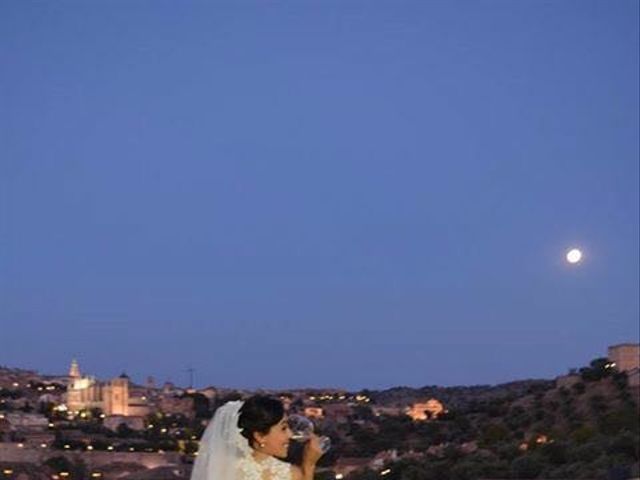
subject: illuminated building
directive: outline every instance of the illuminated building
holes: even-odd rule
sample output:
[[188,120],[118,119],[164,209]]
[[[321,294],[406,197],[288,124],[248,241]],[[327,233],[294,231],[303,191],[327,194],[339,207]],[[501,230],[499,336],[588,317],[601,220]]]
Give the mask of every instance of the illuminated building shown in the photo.
[[608,349],[608,359],[615,364],[616,369],[621,372],[627,372],[640,368],[640,344],[627,343],[611,346]]
[[73,359],[69,373],[70,380],[66,397],[66,406],[69,411],[74,412],[96,408],[101,410],[105,415],[134,416],[144,416],[150,413],[150,408],[145,399],[131,396],[130,391],[130,378],[125,374],[106,382],[100,382],[95,377],[82,375],[77,361]]
[[415,421],[422,421],[436,418],[445,412],[443,404],[436,399],[431,399],[426,402],[420,403],[415,403],[407,409],[406,414],[411,417]]

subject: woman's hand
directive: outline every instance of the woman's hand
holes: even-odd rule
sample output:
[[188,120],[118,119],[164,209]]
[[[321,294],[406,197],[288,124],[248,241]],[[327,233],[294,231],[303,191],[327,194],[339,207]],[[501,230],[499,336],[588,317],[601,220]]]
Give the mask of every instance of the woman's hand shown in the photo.
[[316,464],[323,454],[321,447],[320,441],[320,437],[314,434],[311,434],[311,437],[304,447],[302,463],[303,467],[310,467]]
[[301,466],[292,466],[293,478],[295,480],[313,480],[316,464],[323,454],[320,442],[320,437],[312,433],[310,440],[305,444]]

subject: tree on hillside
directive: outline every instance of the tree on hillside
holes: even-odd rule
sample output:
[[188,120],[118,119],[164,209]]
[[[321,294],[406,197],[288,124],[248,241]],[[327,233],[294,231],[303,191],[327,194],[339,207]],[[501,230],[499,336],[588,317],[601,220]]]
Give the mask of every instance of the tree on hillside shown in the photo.
[[613,369],[610,368],[610,361],[606,358],[602,357],[593,360],[590,362],[590,366],[581,368],[579,372],[582,380],[587,381],[597,381],[601,379],[611,375],[613,373]]

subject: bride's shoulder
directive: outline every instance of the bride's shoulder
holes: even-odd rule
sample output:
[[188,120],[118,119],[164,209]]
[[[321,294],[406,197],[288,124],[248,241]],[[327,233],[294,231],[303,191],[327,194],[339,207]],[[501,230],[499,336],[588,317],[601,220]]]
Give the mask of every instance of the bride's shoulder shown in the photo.
[[254,466],[252,462],[247,459],[243,459],[239,460],[237,465],[236,478],[239,480],[260,480],[260,474]]
[[262,480],[265,476],[271,480],[297,480],[302,478],[296,474],[295,467],[288,463],[272,457],[271,457],[260,465],[251,458],[244,458],[239,461],[237,474],[239,479],[244,480]]
[[269,460],[270,463],[269,468],[276,479],[291,480],[295,480],[297,478],[293,472],[294,468],[291,464],[278,459],[272,456]]

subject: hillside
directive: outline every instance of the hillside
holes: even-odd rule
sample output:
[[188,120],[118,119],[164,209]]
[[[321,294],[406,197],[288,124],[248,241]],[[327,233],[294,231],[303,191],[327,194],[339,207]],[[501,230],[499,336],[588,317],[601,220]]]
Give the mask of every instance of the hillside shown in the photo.
[[[379,448],[398,449],[400,460],[388,464],[387,480],[432,480],[492,478],[628,478],[632,475],[638,476],[639,442],[638,405],[627,383],[627,375],[604,368],[602,360],[596,360],[579,374],[559,382],[521,382],[493,387],[475,387],[468,389],[421,389],[420,393],[443,400],[445,391],[452,402],[446,415],[428,422],[412,422],[404,418],[377,418],[375,430],[356,426],[353,433],[357,446],[349,453],[370,456]],[[393,389],[373,398],[391,401],[402,392],[412,395],[419,393]],[[348,476],[349,480],[374,479],[373,472],[361,470]]]

